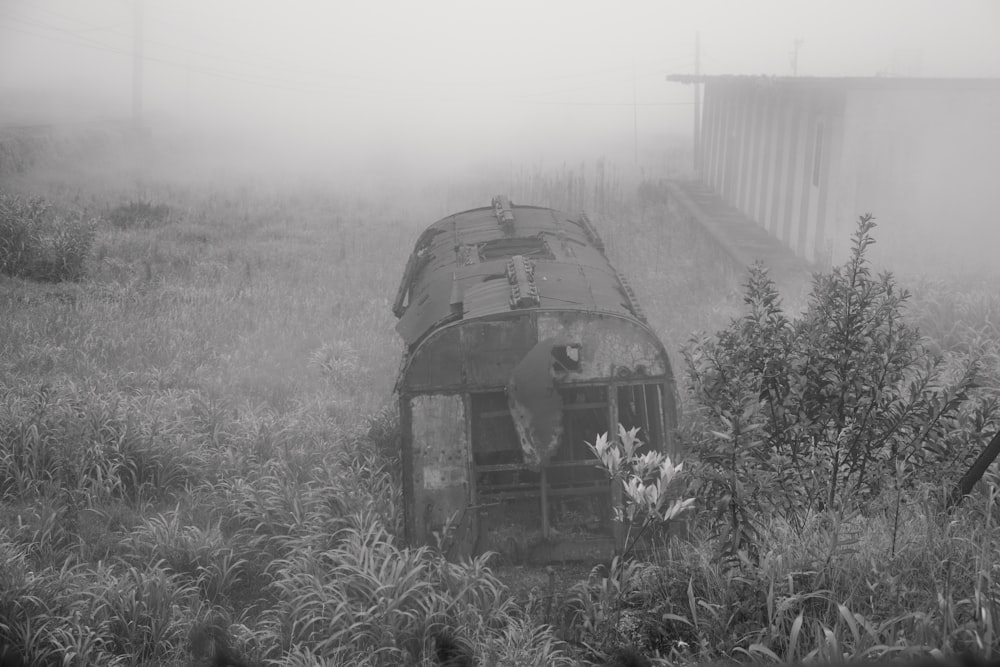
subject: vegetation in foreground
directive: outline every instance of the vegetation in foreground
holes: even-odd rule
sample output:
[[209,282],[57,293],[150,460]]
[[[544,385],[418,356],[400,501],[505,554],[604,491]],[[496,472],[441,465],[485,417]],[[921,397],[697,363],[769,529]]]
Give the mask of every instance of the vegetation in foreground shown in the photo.
[[[259,663],[297,665],[433,664],[433,637],[443,628],[456,628],[484,665],[571,665],[630,645],[672,664],[720,659],[790,660],[968,649],[988,655],[999,648],[997,478],[992,472],[959,509],[945,513],[941,488],[995,429],[997,294],[986,289],[958,292],[936,283],[907,301],[892,280],[868,276],[862,258],[817,281],[804,316],[786,316],[764,274],[752,272],[746,292],[748,311],[719,333],[688,346],[688,487],[700,504],[678,540],[597,569],[574,586],[512,591],[487,558],[449,564],[438,549],[400,546],[395,413],[387,406],[399,350],[388,305],[410,244],[398,242],[402,231],[413,236],[436,216],[413,211],[413,199],[394,204],[320,192],[154,187],[122,192],[49,184],[50,204],[4,192],[4,205],[53,207],[44,224],[83,219],[91,235],[68,282],[39,282],[40,275],[4,269],[0,307],[0,642],[22,651],[31,664],[187,665],[195,637],[208,625],[225,627],[237,652]],[[640,199],[613,188],[604,234],[659,332],[675,351],[691,330],[724,328],[739,301],[724,280],[699,270],[708,254],[696,232],[671,219],[649,185]],[[633,504],[631,517],[650,527],[665,518]],[[799,456],[821,475],[789,478]],[[44,258],[57,258],[49,231],[37,234]],[[675,523],[655,539],[678,532]]]

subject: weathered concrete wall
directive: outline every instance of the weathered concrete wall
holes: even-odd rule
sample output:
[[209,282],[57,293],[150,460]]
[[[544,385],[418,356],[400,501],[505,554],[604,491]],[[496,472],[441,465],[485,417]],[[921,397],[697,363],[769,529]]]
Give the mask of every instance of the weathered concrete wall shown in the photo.
[[845,116],[844,148],[838,166],[837,216],[841,225],[836,238],[838,256],[842,259],[848,255],[850,235],[859,214],[873,212],[879,225],[874,234],[878,241],[869,254],[874,261],[894,269],[921,272],[979,271],[997,273],[992,241],[997,238],[994,196],[1000,171],[996,166],[1000,148],[1000,91],[962,90],[920,90],[916,91],[854,91],[849,95]]
[[847,260],[858,216],[873,212],[879,225],[869,258],[882,267],[910,272],[1000,272],[992,256],[995,221],[993,197],[997,179],[996,157],[1000,152],[1000,91],[994,83],[959,85],[961,80],[906,84],[805,79],[782,86],[761,78],[706,83],[703,134],[699,159],[702,180],[723,198],[793,250],[800,257],[822,268]]

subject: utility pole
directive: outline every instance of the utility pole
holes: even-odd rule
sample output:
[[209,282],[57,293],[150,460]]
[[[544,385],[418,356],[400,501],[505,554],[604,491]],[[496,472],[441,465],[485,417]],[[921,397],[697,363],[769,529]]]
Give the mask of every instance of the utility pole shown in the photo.
[[798,57],[800,48],[803,42],[802,38],[796,38],[793,42],[793,50],[790,56],[793,76],[798,76]]
[[[700,90],[701,84],[696,81],[694,85],[694,129],[693,152],[693,164],[696,172],[700,172],[701,164],[700,152],[701,148],[701,99]],[[695,44],[694,72],[696,76],[700,76],[700,31],[696,31]]]
[[132,95],[132,119],[135,131],[140,132],[142,128],[142,108],[143,96],[142,92],[143,76],[143,0],[133,0],[133,60]]
[[636,80],[635,60],[633,56],[632,67],[633,116],[634,152],[634,162],[637,166],[639,162],[638,157],[638,140],[637,117],[637,103]]
[[192,119],[191,114],[191,91],[192,69],[192,54],[194,47],[193,27],[194,23],[193,18],[193,0],[188,0],[187,7],[187,46],[188,50],[185,71],[185,119],[190,128]]

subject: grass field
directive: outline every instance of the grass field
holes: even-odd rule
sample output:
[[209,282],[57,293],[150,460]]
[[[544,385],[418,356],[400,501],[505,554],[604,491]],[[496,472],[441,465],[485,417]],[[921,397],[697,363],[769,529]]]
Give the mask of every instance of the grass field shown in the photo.
[[[674,662],[725,657],[762,659],[868,655],[960,645],[995,650],[1000,623],[995,486],[957,517],[939,518],[930,502],[910,506],[902,537],[889,554],[886,518],[833,527],[821,516],[797,534],[777,522],[767,526],[771,545],[758,569],[732,574],[711,558],[710,539],[694,531],[692,544],[676,544],[660,560],[552,591],[542,579],[515,599],[483,558],[466,564],[447,564],[434,549],[402,549],[392,388],[402,349],[389,308],[412,244],[423,228],[446,213],[487,204],[495,183],[471,181],[464,187],[371,187],[347,191],[315,182],[274,183],[260,176],[203,181],[148,174],[141,179],[113,169],[100,176],[56,172],[8,181],[10,196],[43,195],[53,206],[94,221],[96,235],[80,282],[45,283],[0,276],[0,640],[25,651],[33,664],[189,665],[191,629],[214,621],[226,626],[240,652],[273,665],[430,664],[429,645],[436,628],[458,625],[488,665],[572,664],[570,656],[593,658],[627,640]],[[609,177],[583,191],[604,209],[598,225],[616,265],[629,277],[654,328],[666,342],[680,380],[680,348],[695,330],[716,330],[739,312],[739,288],[701,232],[671,219],[657,196],[638,196],[635,184]],[[939,284],[913,310],[932,329],[965,317],[970,326],[938,331],[941,347],[988,346],[995,366],[997,297],[985,287],[970,288],[963,302]],[[525,172],[506,182],[516,203],[557,204],[567,185],[556,176]]]

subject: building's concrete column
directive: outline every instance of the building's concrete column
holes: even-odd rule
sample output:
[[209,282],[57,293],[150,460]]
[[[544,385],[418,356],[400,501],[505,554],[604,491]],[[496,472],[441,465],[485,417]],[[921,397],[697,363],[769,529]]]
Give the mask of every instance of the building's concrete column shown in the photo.
[[788,119],[790,140],[784,179],[785,180],[784,199],[780,232],[778,237],[790,247],[794,249],[792,234],[794,212],[798,201],[797,193],[801,168],[802,118],[804,114],[801,108],[801,101],[794,95],[790,95],[788,99],[789,109]]
[[729,193],[732,189],[732,180],[734,176],[733,166],[737,152],[736,133],[738,114],[738,96],[730,85],[727,91],[727,107],[725,124],[723,130],[723,158],[721,179],[718,194],[724,199],[729,200]]
[[702,157],[700,177],[703,182],[714,187],[713,178],[716,157],[715,152],[717,141],[717,128],[719,111],[716,86],[707,82],[704,89],[703,106],[703,121],[701,127],[703,138],[701,143]]
[[771,193],[774,187],[773,168],[776,146],[776,139],[775,120],[777,113],[777,101],[774,92],[770,90],[766,94],[766,100],[764,117],[762,125],[762,149],[761,154],[760,177],[754,214],[755,219],[764,227],[769,227],[769,217],[768,210],[771,199]]
[[743,130],[740,136],[740,187],[736,195],[736,207],[745,213],[747,209],[746,200],[750,183],[752,158],[751,153],[753,149],[753,130],[754,116],[757,111],[756,98],[753,88],[749,87],[743,91],[743,98],[746,102],[745,111],[746,115],[743,119]]
[[710,149],[708,167],[706,173],[705,182],[714,189],[718,189],[719,157],[719,134],[724,112],[724,98],[718,84],[712,83],[706,83],[706,109],[712,107],[711,120]]
[[701,106],[705,119],[701,126],[701,133],[704,138],[701,148],[705,160],[702,166],[702,179],[707,183],[711,183],[711,175],[716,166],[717,155],[716,150],[719,144],[719,90],[713,84],[705,84],[705,95]]
[[735,104],[734,93],[728,86],[725,92],[725,111],[721,131],[720,164],[719,185],[717,192],[720,197],[725,197],[725,191],[729,186],[727,182],[731,175],[730,163],[732,159],[733,147],[733,126],[735,115]]
[[773,169],[772,190],[767,218],[767,229],[775,236],[780,238],[782,217],[784,209],[785,191],[787,184],[786,172],[788,160],[787,155],[790,138],[790,107],[788,97],[785,93],[778,93],[775,100],[775,156]]
[[810,228],[813,224],[810,213],[810,202],[813,195],[813,175],[818,119],[811,99],[804,115],[803,132],[804,148],[804,158],[799,177],[801,184],[801,197],[799,205],[797,227],[796,243],[793,247],[799,257],[807,258],[810,254],[807,250],[807,242],[810,236]]
[[749,110],[747,125],[746,148],[743,164],[744,177],[742,181],[742,188],[739,208],[747,217],[751,217],[750,204],[755,176],[754,166],[756,161],[756,130],[759,117],[759,98],[755,89],[748,90]]
[[769,104],[769,96],[767,91],[763,89],[757,89],[755,96],[755,120],[753,128],[752,147],[751,173],[746,201],[746,215],[759,224],[764,223],[758,212],[758,203],[761,199],[761,188],[765,182],[764,165],[764,156],[768,148],[765,138],[767,117]]
[[835,117],[830,108],[824,116],[823,142],[819,164],[819,179],[818,200],[815,207],[815,218],[813,222],[813,235],[810,242],[812,250],[810,261],[824,261],[826,252],[825,222],[830,188],[830,172],[832,144]]
[[736,163],[738,150],[737,131],[739,111],[739,97],[730,85],[727,95],[726,114],[723,130],[722,144],[723,148],[722,153],[720,186],[717,192],[723,199],[730,200],[730,194],[733,188],[733,180],[735,176],[735,171],[734,167]]
[[738,209],[745,210],[744,196],[749,175],[751,130],[752,126],[754,107],[754,93],[752,87],[741,87],[740,91],[741,105],[741,118],[739,134],[739,159],[736,166],[737,177],[735,189],[730,200]]
[[844,98],[839,98],[834,113],[830,119],[829,148],[826,163],[825,188],[820,199],[820,217],[817,227],[817,240],[818,252],[816,260],[821,269],[829,268],[834,260],[834,249],[836,242],[836,236],[840,234],[837,217],[838,202],[842,200],[843,175],[845,113],[846,103]]

